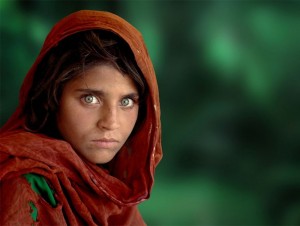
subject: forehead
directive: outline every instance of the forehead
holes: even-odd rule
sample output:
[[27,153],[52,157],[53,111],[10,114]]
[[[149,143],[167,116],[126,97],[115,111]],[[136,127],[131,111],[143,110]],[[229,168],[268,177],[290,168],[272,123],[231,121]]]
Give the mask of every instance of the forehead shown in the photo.
[[115,88],[126,90],[138,90],[132,78],[126,74],[121,72],[113,66],[108,64],[100,64],[102,65],[97,65],[90,67],[81,74],[72,80],[67,84],[65,88],[73,89],[80,88],[85,88],[98,90],[99,89],[103,90],[107,89],[107,90]]

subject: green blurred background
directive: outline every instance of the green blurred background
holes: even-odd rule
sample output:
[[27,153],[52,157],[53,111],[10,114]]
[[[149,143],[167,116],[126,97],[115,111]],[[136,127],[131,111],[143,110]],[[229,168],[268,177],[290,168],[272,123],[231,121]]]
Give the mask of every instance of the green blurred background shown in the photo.
[[111,11],[126,19],[141,31],[147,45],[155,67],[160,88],[162,115],[164,157],[156,172],[156,181],[150,199],[139,206],[147,225],[300,225],[300,53],[300,1],[153,1],[87,1],[42,1],[0,0],[0,40],[1,66],[0,124],[3,125],[17,105],[19,88],[25,75],[38,55],[44,39],[54,23],[71,12],[81,9],[93,9]]

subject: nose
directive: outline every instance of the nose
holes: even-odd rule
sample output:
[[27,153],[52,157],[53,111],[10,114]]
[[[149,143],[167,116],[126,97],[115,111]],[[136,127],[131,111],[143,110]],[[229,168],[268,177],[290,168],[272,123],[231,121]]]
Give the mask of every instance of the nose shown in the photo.
[[98,127],[105,130],[113,130],[119,128],[119,125],[118,110],[116,107],[110,106],[102,106],[101,113],[100,111],[100,116],[98,122]]

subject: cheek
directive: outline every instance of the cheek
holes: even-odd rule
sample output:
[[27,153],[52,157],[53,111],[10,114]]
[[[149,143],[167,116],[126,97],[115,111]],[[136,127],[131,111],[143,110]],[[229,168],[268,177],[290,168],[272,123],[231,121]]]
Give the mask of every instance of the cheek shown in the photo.
[[137,121],[138,117],[138,109],[136,109],[136,110],[130,113],[126,118],[127,125],[126,126],[130,132],[132,131]]
[[58,127],[60,131],[63,136],[72,136],[76,135],[79,131],[84,131],[86,125],[89,125],[88,121],[89,117],[86,117],[86,114],[75,104],[71,101],[67,102],[62,102],[57,115],[57,121]]

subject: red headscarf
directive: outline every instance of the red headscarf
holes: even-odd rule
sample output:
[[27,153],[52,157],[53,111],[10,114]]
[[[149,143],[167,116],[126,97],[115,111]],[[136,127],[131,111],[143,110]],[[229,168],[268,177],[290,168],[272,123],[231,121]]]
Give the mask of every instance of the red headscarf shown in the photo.
[[[59,204],[58,208],[64,213],[60,216],[51,216],[51,209],[46,217],[41,211],[38,221],[62,225],[78,225],[82,224],[93,225],[139,225],[143,222],[136,208],[137,204],[148,198],[154,181],[154,171],[162,156],[159,94],[154,70],[141,35],[134,27],[121,18],[111,13],[98,11],[82,10],[69,15],[57,23],[49,33],[44,43],[42,50],[25,78],[21,88],[18,108],[5,125],[1,128],[0,139],[0,177],[1,183],[6,180],[11,180],[23,174],[34,173],[44,176],[52,186]],[[116,33],[128,43],[143,74],[148,85],[150,94],[147,100],[147,119],[140,129],[133,137],[129,146],[123,147],[111,163],[112,169],[109,173],[98,166],[81,159],[67,142],[48,137],[44,135],[27,132],[23,129],[25,120],[21,114],[38,65],[51,48],[55,47],[61,40],[75,33],[93,29],[107,30]],[[11,209],[11,214],[18,210],[18,203],[2,204]],[[25,217],[18,213],[15,221],[21,223]]]

